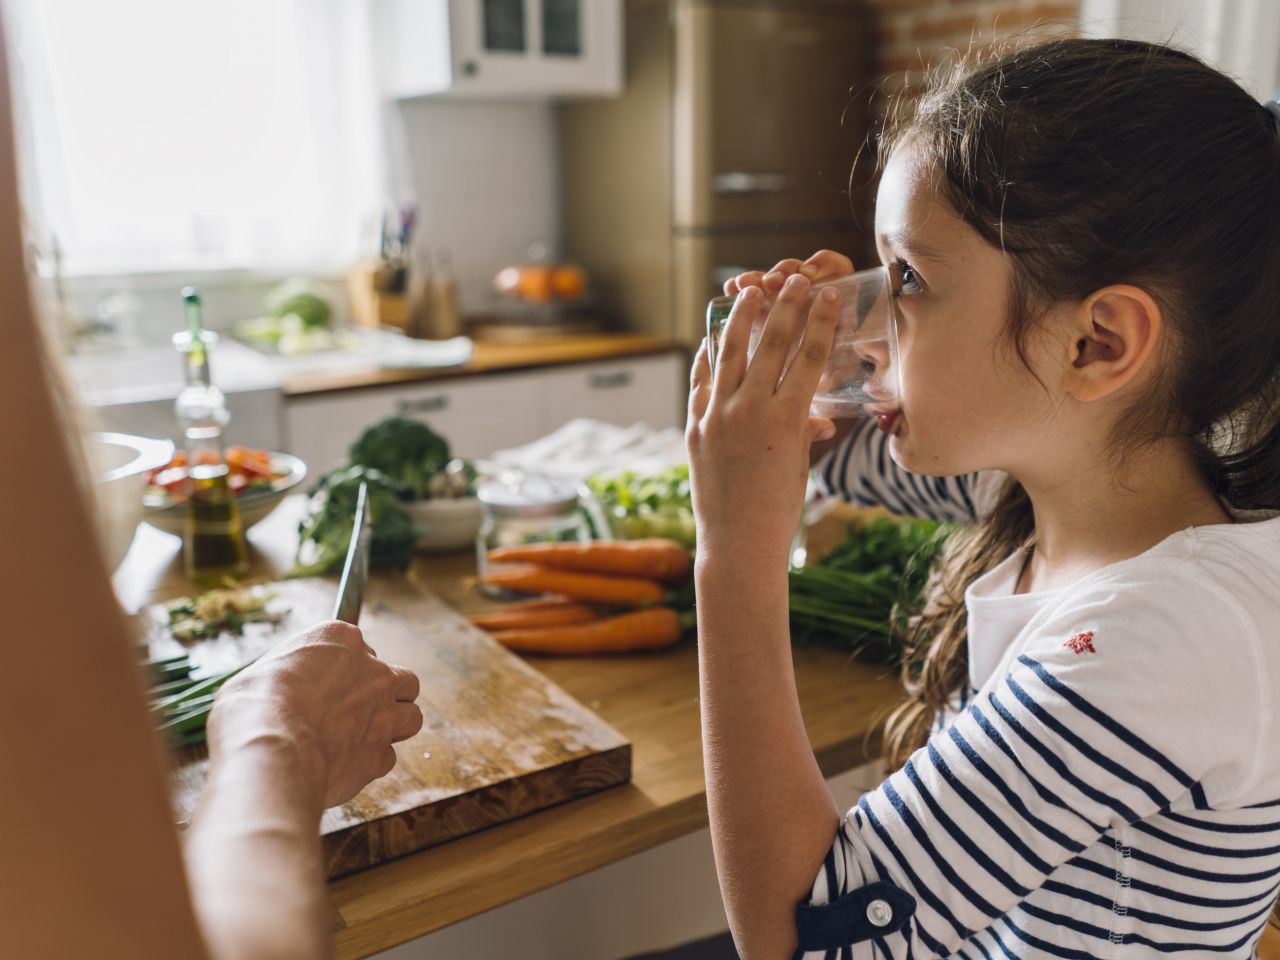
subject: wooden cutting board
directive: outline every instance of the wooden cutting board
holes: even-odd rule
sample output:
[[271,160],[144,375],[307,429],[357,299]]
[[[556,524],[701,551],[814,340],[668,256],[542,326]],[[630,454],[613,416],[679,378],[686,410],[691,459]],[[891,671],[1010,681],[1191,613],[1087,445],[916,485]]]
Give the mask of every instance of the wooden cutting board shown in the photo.
[[[397,768],[344,805],[325,811],[321,827],[327,876],[340,876],[631,779],[631,746],[619,733],[408,577],[381,574],[370,581],[361,618],[365,638],[383,659],[412,668],[420,677],[424,729],[412,739],[397,745]],[[280,639],[331,616],[336,590],[334,580],[310,579],[274,583],[272,609],[288,608],[286,619],[276,626],[249,624],[243,637],[227,636],[181,645],[168,633],[163,606],[144,611],[150,656],[169,656],[186,649],[201,676],[236,667]],[[176,813],[182,823],[190,819],[209,764],[202,749],[187,751],[172,774]]]

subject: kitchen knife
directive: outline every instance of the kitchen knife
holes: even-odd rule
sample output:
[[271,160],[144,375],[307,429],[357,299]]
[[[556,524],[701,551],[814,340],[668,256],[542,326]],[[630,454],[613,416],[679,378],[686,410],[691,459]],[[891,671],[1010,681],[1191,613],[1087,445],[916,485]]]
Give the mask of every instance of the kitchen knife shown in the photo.
[[350,543],[341,577],[333,618],[352,624],[358,624],[368,574],[371,537],[371,517],[369,513],[367,484],[362,482],[358,490],[356,507]]

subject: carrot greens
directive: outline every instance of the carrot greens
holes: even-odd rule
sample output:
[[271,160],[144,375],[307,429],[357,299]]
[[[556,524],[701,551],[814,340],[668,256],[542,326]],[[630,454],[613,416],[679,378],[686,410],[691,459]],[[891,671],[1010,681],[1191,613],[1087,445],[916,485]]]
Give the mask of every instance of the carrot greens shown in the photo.
[[789,571],[791,633],[794,641],[850,649],[860,659],[880,663],[894,663],[901,654],[901,636],[906,627],[908,614],[921,604],[928,575],[953,527],[934,521],[904,518],[877,517],[850,525],[846,539],[820,560]]

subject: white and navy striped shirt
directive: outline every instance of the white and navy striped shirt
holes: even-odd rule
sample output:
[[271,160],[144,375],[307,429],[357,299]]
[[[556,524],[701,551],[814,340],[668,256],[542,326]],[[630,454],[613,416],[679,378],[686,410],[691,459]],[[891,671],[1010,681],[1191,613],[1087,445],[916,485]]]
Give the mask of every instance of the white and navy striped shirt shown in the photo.
[[[973,583],[967,592],[970,685],[938,719],[928,744],[848,812],[802,912],[824,923],[820,937],[796,954],[806,960],[955,956],[975,960],[1022,958],[1251,958],[1280,889],[1280,614],[1280,516],[1250,522],[1188,528],[1137,557],[1103,568],[1067,589],[1019,595],[1013,593],[1023,555],[1015,554]],[[961,520],[981,512],[987,475],[942,480],[909,476],[888,459],[883,434],[864,424],[818,467],[828,489],[859,502],[882,503],[894,511]]]

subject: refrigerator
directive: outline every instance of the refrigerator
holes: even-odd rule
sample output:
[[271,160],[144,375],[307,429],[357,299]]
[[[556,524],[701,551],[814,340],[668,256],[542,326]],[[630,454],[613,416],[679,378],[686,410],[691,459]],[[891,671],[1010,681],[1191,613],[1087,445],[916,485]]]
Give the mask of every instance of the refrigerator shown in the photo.
[[604,307],[626,329],[695,345],[705,333],[705,301],[719,293],[725,278],[744,270],[765,268],[787,256],[803,257],[823,247],[840,250],[865,267],[873,254],[869,152],[864,148],[851,192],[851,171],[869,130],[870,17],[856,0],[629,0],[626,15],[627,60],[624,92],[616,99],[562,106],[558,115],[563,181],[565,255],[588,268]]

